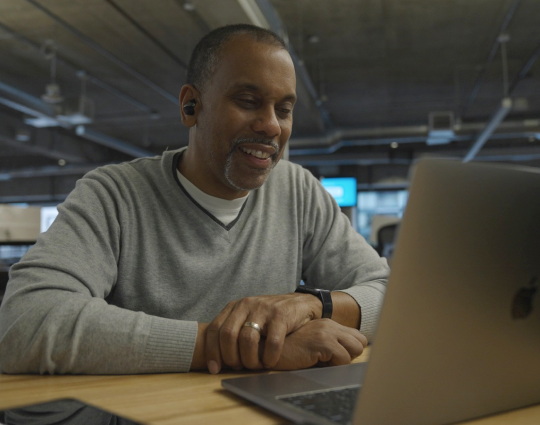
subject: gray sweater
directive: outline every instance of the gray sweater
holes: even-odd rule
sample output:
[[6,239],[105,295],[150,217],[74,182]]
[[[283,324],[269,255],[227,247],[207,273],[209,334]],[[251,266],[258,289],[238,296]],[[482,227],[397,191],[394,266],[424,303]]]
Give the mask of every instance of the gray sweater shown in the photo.
[[181,151],[172,151],[158,157],[138,159],[128,163],[102,167],[87,174],[59,208],[59,215],[49,230],[38,238],[37,243],[12,270],[4,300],[0,309],[0,370],[5,373],[70,373],[123,374],[189,371],[197,334],[197,322],[210,322],[229,301],[249,296],[293,292],[302,278],[310,286],[345,291],[354,297],[361,307],[362,317],[361,330],[368,338],[372,335],[385,290],[388,266],[353,228],[331,197],[308,171],[286,161],[280,161],[261,188],[251,192],[238,218],[228,226],[224,226],[192,200],[178,182],[175,170]]

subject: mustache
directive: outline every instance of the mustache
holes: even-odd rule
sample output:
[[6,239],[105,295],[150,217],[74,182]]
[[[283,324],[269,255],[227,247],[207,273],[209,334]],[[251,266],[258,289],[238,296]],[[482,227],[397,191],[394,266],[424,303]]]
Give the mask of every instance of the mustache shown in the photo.
[[271,139],[257,138],[238,138],[233,141],[231,147],[230,153],[232,153],[239,145],[244,144],[260,144],[273,147],[276,151],[273,156],[279,154],[279,146],[276,142]]

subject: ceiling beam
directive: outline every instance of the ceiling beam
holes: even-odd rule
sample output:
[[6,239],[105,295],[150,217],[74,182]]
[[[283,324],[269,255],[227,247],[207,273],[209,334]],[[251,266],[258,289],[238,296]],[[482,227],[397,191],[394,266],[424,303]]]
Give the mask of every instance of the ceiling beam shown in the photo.
[[[84,126],[76,126],[76,132],[77,136],[126,154],[136,157],[153,156],[153,152],[138,147],[126,142],[88,128]],[[72,127],[56,117],[19,103],[0,97],[0,103],[13,109],[28,115],[32,116],[36,119],[48,121],[46,127],[51,127],[60,126],[68,129]],[[29,103],[36,107],[41,107],[43,102],[39,99],[32,96],[16,88],[0,82],[0,89]],[[25,122],[30,125],[37,126],[35,121],[27,119]]]
[[134,157],[146,157],[156,155],[152,152],[138,147],[124,141],[93,130],[81,125],[76,127],[76,133],[78,136],[91,141],[107,147],[124,153]]
[[187,70],[187,64],[174,53],[166,46],[162,43],[147,30],[137,21],[128,13],[113,0],[105,0],[113,9],[121,15],[146,37],[163,52],[178,65],[183,68]]
[[31,154],[35,154],[46,157],[58,160],[62,159],[68,162],[73,162],[78,163],[86,161],[86,158],[80,155],[63,152],[47,146],[42,146],[21,141],[19,141],[10,137],[0,134],[0,144],[6,145]]
[[41,11],[67,30],[84,43],[118,66],[126,72],[166,99],[177,105],[179,104],[178,98],[161,87],[119,58],[114,55],[97,43],[91,39],[46,8],[34,0],[25,0],[29,3]]
[[[72,69],[79,76],[83,73],[85,78],[97,86],[141,110],[157,117],[158,115],[156,111],[150,107],[135,99],[123,92],[113,87],[104,81],[88,73],[84,70],[62,57],[56,51],[56,60],[66,66]],[[29,39],[11,28],[0,22],[0,29],[8,33],[18,40],[36,51],[41,51],[41,46],[37,43]]]

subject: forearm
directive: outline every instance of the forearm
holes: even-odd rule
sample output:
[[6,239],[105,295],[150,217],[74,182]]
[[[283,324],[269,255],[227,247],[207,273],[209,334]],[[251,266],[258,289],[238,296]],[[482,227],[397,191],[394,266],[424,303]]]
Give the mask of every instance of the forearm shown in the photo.
[[188,371],[196,332],[191,329],[196,323],[165,319],[108,305],[105,301],[81,294],[58,290],[39,290],[26,293],[7,293],[0,311],[0,370],[5,373],[94,374],[124,374],[170,372]]
[[342,325],[358,329],[360,328],[361,320],[361,311],[360,307],[354,298],[348,294],[343,292],[331,292],[333,304],[333,310],[332,319]]
[[[356,300],[350,295],[344,292],[333,291],[331,294],[333,306],[332,316],[332,320],[344,326],[359,329],[361,318],[361,313],[360,308]],[[299,295],[302,304],[308,302],[311,312],[310,316],[312,320],[321,319],[322,317],[322,304],[320,299],[310,294]]]

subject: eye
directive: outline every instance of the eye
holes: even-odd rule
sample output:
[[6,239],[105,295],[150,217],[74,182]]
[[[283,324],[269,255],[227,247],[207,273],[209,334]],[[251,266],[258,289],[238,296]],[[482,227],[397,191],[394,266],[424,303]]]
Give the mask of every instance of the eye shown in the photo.
[[236,99],[237,103],[239,103],[242,107],[251,108],[249,109],[254,108],[258,105],[258,101],[256,99],[249,97],[240,97]]
[[287,108],[283,107],[281,108],[277,108],[276,110],[278,115],[282,118],[287,118],[291,116],[293,111],[293,109],[291,108]]

